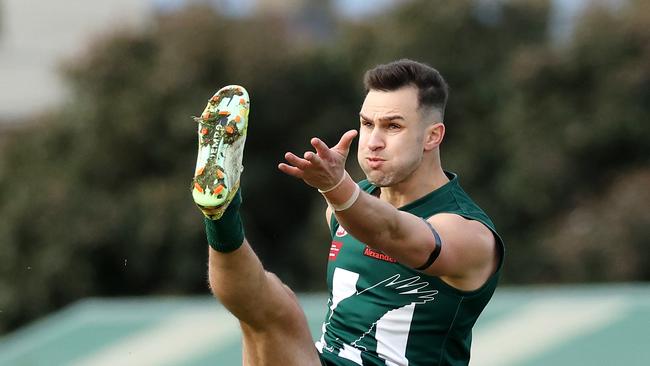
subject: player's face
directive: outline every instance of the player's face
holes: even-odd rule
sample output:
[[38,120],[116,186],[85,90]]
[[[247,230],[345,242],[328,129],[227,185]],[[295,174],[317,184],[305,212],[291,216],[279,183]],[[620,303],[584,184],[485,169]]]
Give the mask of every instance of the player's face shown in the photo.
[[372,90],[367,94],[360,113],[360,128],[358,152],[358,160],[369,181],[377,186],[384,187],[400,183],[410,176],[420,165],[423,155],[423,144],[424,128],[418,108],[417,88],[409,86],[393,91],[384,91]]

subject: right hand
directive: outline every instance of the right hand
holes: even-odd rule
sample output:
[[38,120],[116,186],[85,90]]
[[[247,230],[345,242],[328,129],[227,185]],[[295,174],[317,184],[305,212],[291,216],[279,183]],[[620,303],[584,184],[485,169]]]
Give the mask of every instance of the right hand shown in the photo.
[[356,130],[350,130],[343,134],[338,144],[330,148],[321,140],[315,137],[311,139],[311,145],[315,148],[316,152],[308,151],[303,154],[303,159],[290,152],[285,153],[285,158],[288,163],[279,163],[278,168],[284,173],[303,180],[307,184],[321,190],[326,190],[336,185],[341,179],[345,173],[345,165],[351,144],[358,133]]

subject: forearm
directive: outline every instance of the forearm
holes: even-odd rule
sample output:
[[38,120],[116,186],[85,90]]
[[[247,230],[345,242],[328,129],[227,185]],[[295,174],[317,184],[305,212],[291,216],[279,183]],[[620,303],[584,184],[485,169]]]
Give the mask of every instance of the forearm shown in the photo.
[[399,214],[398,210],[386,202],[380,200],[364,192],[361,192],[353,205],[346,209],[341,211],[334,211],[337,220],[352,236],[378,250],[390,250],[391,243],[395,242],[399,234],[399,228],[397,223]]
[[404,212],[400,211],[388,203],[366,193],[362,191],[353,204],[338,212],[336,207],[341,208],[341,203],[353,198],[355,190],[359,189],[352,179],[348,177],[338,188],[323,194],[336,216],[338,222],[354,237],[373,248],[392,256],[405,264],[414,264],[421,261],[421,257],[429,252],[430,248],[420,245],[415,241],[407,241],[406,237],[413,237],[413,232],[417,230],[417,225],[421,223],[419,218]]

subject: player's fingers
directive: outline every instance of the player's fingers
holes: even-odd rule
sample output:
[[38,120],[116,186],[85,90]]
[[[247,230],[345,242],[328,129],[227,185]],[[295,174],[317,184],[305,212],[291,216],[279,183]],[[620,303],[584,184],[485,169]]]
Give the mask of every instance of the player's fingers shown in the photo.
[[303,159],[297,156],[292,153],[289,152],[285,154],[285,158],[288,163],[302,170],[303,170],[307,168],[312,164],[307,160]]
[[315,148],[318,155],[323,158],[327,157],[330,152],[329,153],[329,148],[323,141],[316,137],[315,137],[311,139],[311,145]]
[[291,176],[301,179],[303,175],[303,171],[297,168],[284,163],[279,163],[278,165],[278,169],[284,173]]
[[314,153],[310,151],[308,151],[304,153],[304,159],[308,161],[314,165],[320,165],[321,163],[321,158],[317,155]]
[[350,148],[350,146],[352,142],[357,135],[358,133],[357,131],[353,129],[354,130],[350,130],[343,134],[343,135],[338,143],[334,148],[342,152],[347,155],[348,152]]

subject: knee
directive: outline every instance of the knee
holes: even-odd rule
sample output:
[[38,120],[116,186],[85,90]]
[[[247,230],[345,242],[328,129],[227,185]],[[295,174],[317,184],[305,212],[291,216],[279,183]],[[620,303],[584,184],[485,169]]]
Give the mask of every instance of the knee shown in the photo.
[[272,282],[278,284],[281,289],[293,300],[297,302],[298,300],[297,296],[295,294],[291,289],[291,288],[282,282],[275,274],[271,272],[265,271],[266,275],[270,282]]
[[270,313],[268,317],[279,323],[290,324],[295,324],[298,322],[304,321],[304,316],[297,297],[295,293],[273,273],[267,271],[266,275],[272,288],[272,293],[278,294],[275,297],[278,302],[275,306],[269,307]]

